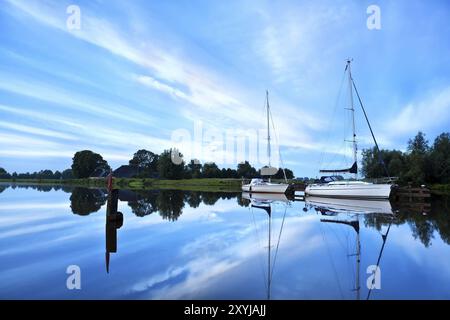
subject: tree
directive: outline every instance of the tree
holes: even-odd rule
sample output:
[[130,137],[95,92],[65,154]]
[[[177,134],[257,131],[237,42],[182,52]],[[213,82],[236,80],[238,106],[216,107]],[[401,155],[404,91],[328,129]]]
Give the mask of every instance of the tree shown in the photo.
[[431,172],[433,182],[442,183],[450,183],[450,133],[443,133],[436,138],[432,147],[430,157],[430,161],[432,170],[432,174]]
[[150,151],[142,149],[136,152],[133,157],[129,162],[129,165],[134,166],[139,168],[139,175],[145,177],[154,177],[157,172],[157,165],[159,156]]
[[[405,161],[404,156],[402,152],[397,150],[382,150],[381,149],[379,153],[376,148],[374,147],[370,149],[364,149],[362,153],[362,166],[361,171],[363,175],[367,178],[377,178],[386,177],[389,172],[389,176],[402,177],[405,165]],[[385,172],[387,168],[388,172]]]
[[73,179],[73,176],[72,169],[67,169],[63,171],[61,175],[62,177],[62,179]]
[[57,170],[57,171],[54,172],[53,179],[58,179],[58,180],[62,178],[62,174],[61,172]]
[[202,173],[202,177],[205,178],[219,178],[220,176],[220,170],[217,165],[213,162],[209,163],[205,163],[203,167]]
[[293,179],[294,175],[292,171],[292,170],[285,168],[283,173],[283,169],[281,168],[279,168],[277,172],[273,177],[273,178],[278,179],[283,179],[285,178],[284,174],[286,174],[286,179]]
[[184,161],[181,160],[181,163],[178,164],[178,160],[182,159],[182,155],[175,149],[165,150],[159,157],[157,165],[158,171],[161,178],[166,179],[182,179],[184,176]]
[[202,168],[202,164],[198,161],[200,160],[191,160],[187,166],[186,171],[186,176],[189,178],[194,178],[194,179],[202,177],[201,176]]
[[75,153],[73,158],[72,169],[73,174],[75,178],[87,178],[91,176],[94,172],[94,171],[102,169],[107,171],[111,170],[111,169],[107,162],[103,159],[101,155],[93,152],[89,150],[85,150]]
[[9,179],[11,176],[5,169],[0,167],[0,179]]
[[429,180],[430,174],[430,166],[428,154],[430,149],[428,143],[428,142],[425,138],[425,134],[419,131],[416,136],[408,141],[408,152],[407,156],[406,163],[408,169],[404,176],[405,181],[410,182],[417,185],[423,183],[427,180]]
[[250,165],[248,161],[244,161],[246,162],[240,163],[238,164],[237,171],[237,176],[240,177],[249,178],[253,178],[257,176],[257,172],[255,168]]

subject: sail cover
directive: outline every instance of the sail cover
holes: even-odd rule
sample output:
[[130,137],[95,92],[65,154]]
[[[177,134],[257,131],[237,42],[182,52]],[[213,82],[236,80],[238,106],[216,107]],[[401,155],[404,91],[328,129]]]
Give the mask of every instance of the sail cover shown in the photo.
[[357,172],[357,164],[355,161],[352,166],[350,168],[346,169],[330,169],[320,170],[321,173],[352,173],[356,174]]

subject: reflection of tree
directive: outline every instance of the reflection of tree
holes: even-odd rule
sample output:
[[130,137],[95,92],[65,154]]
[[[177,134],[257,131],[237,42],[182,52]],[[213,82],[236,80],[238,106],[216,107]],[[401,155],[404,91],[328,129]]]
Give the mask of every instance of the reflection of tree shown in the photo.
[[39,191],[44,192],[50,192],[53,188],[53,186],[49,185],[37,185],[39,186],[34,186],[33,188]]
[[[399,206],[392,224],[399,225],[407,223],[410,227],[414,238],[420,240],[424,245],[426,247],[430,246],[434,237],[434,232],[437,231],[444,242],[450,245],[450,219],[448,215],[449,211],[449,197],[441,197],[433,196],[431,203],[431,210],[425,215],[422,213],[424,212],[423,207],[418,203],[416,207],[412,206],[408,203],[409,207],[402,207],[402,203],[398,204]],[[381,227],[389,224],[390,218],[378,215],[366,215],[364,222],[366,226],[372,227],[381,230]]]
[[0,185],[0,193],[1,193],[9,187],[8,185]]
[[98,211],[105,203],[107,198],[106,194],[100,189],[89,189],[85,188],[75,187],[70,198],[72,211],[74,214],[85,215]]
[[217,202],[220,197],[220,193],[207,192],[203,192],[205,193],[202,193],[202,200],[205,205],[213,205]]
[[192,208],[198,208],[202,200],[201,194],[202,193],[193,191],[194,192],[187,192],[185,193],[185,197],[187,204]]
[[248,207],[250,204],[250,200],[248,199],[246,199],[242,197],[242,193],[238,193],[237,196],[237,201],[238,205],[244,207]]
[[157,203],[157,199],[158,193],[153,191],[149,192],[138,192],[139,199],[132,201],[128,201],[128,204],[132,210],[132,211],[136,216],[143,217],[149,215],[158,210]]
[[157,204],[159,212],[162,218],[171,221],[176,221],[181,214],[184,206],[184,192],[177,190],[161,190],[158,195],[157,200]]
[[440,236],[444,242],[450,245],[450,215],[449,217],[450,211],[450,196],[442,196],[438,197],[435,197],[432,202],[431,207],[432,208],[431,217],[433,218],[436,228],[439,232]]

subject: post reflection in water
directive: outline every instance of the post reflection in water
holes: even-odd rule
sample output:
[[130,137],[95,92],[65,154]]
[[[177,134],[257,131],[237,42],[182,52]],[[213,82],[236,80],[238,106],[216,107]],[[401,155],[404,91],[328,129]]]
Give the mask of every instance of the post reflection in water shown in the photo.
[[106,268],[107,273],[109,273],[110,259],[110,253],[117,253],[117,230],[121,228],[123,224],[123,214],[118,211],[119,189],[113,189],[109,191],[107,206],[106,217],[105,236],[106,250],[105,254]]

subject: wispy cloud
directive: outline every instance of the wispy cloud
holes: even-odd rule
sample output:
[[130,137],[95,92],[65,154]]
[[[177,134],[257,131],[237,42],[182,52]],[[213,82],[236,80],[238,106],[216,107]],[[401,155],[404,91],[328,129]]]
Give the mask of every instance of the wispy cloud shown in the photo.
[[388,131],[397,134],[407,134],[411,136],[418,132],[416,131],[430,129],[444,125],[448,129],[450,125],[450,87],[446,87],[440,90],[431,92],[420,100],[408,104],[402,108],[398,115],[394,116],[387,124]]

